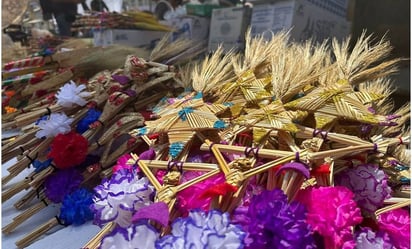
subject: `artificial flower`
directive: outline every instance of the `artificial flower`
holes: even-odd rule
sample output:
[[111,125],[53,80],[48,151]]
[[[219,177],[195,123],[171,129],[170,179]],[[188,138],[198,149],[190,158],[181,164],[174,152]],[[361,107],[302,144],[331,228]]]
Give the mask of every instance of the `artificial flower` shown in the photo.
[[34,166],[34,172],[37,173],[38,173],[50,166],[52,162],[52,159],[48,159],[44,161],[43,162],[39,160],[34,160],[32,163],[33,168]]
[[382,207],[384,200],[390,197],[391,189],[387,183],[387,177],[383,170],[379,169],[379,167],[375,165],[365,164],[367,165],[359,165],[353,168],[349,168],[340,173],[335,177],[335,181],[336,185],[345,186],[354,193],[354,199],[357,203],[360,208],[370,214],[373,214],[378,208]]
[[[211,201],[211,198],[202,198],[202,194],[208,189],[225,182],[225,178],[223,174],[220,174],[210,177],[205,180],[195,184],[177,193],[177,204],[180,211],[186,216],[190,210],[199,208],[205,211],[209,210],[210,205]],[[185,171],[182,177],[182,183],[186,182],[199,176],[205,173],[204,172],[194,171]]]
[[62,205],[60,209],[60,213],[59,218],[63,221],[65,225],[80,225],[85,223],[85,222],[93,219],[93,213],[89,206],[93,203],[92,197],[93,199],[93,193],[84,188],[80,188],[72,193],[65,196],[63,200]]
[[86,86],[82,84],[78,86],[77,86],[75,82],[71,81],[60,88],[56,95],[58,105],[69,108],[75,105],[83,106],[87,104],[87,102],[84,98],[90,97],[91,93],[89,92],[84,92],[82,91],[86,89]]
[[305,205],[307,209],[307,223],[312,226],[313,230],[323,236],[325,247],[329,249],[340,248],[354,248],[355,244],[352,233],[352,227],[358,224],[362,221],[360,210],[353,199],[354,194],[345,187],[339,186],[334,187],[322,187],[316,188],[310,187],[300,191],[295,199]]
[[150,205],[152,202],[152,197],[154,193],[154,187],[150,185],[148,179],[145,177],[140,178],[128,170],[120,170],[113,174],[110,180],[104,179],[101,185],[94,188],[95,191],[94,202],[91,206],[95,213],[94,223],[101,226],[112,221],[123,227],[128,227],[131,223],[133,214],[142,207]]
[[206,214],[205,212],[197,210],[198,211],[191,211],[187,218],[178,218],[173,222],[171,234],[167,235],[156,241],[155,245],[157,249],[194,249],[215,248],[236,249],[244,247],[243,242],[245,232],[238,226],[231,224],[228,213],[222,213],[216,210],[211,210]]
[[387,233],[381,231],[375,232],[368,228],[361,228],[360,230],[355,233],[356,241],[356,248],[359,249],[395,249],[395,247],[393,246]]
[[130,154],[125,154],[118,158],[116,165],[113,166],[113,173],[114,173],[120,170],[130,170],[132,173],[132,166],[127,164],[127,161],[132,158]]
[[69,168],[71,169],[59,170],[55,171],[55,172],[48,176],[44,182],[45,192],[46,195],[49,200],[56,203],[60,203],[66,195],[71,193],[78,188],[84,179],[81,173],[77,170],[73,168]]
[[56,167],[60,169],[65,169],[76,166],[82,163],[86,158],[88,147],[88,140],[81,135],[73,131],[66,134],[59,134],[55,137],[51,143],[51,150],[48,155],[49,158],[53,158]]
[[151,205],[142,207],[133,215],[132,220],[133,223],[137,223],[141,220],[150,220],[155,221],[164,226],[167,227],[169,223],[169,216],[170,214],[168,205],[164,202],[156,202],[152,204]]
[[378,216],[378,225],[380,230],[386,232],[389,236],[395,247],[399,249],[405,249],[410,248],[410,215],[408,211],[403,209],[398,209],[392,210],[384,213]]
[[248,248],[266,249],[273,248],[300,248],[304,249],[315,248],[315,245],[310,226],[306,222],[306,212],[305,208],[302,204],[295,201],[288,203],[288,199],[281,189],[275,189],[271,191],[264,191],[251,199],[248,207],[242,206],[235,213],[238,222],[243,225],[247,233],[247,237],[244,242],[248,244]]
[[103,238],[100,245],[99,249],[115,249],[119,248],[124,249],[155,249],[155,241],[159,238],[159,233],[151,225],[142,223],[142,224],[133,225],[125,228],[118,226],[112,231]]
[[62,113],[53,113],[51,114],[50,114],[49,118],[44,120],[38,121],[40,122],[36,125],[41,129],[34,135],[38,138],[42,138],[44,137],[48,138],[50,137],[54,137],[59,134],[66,134],[71,131],[71,127],[70,126],[74,119],[73,118],[69,118],[66,114]]
[[88,130],[89,129],[89,125],[98,120],[102,112],[97,110],[94,108],[90,108],[87,112],[85,117],[78,122],[76,127],[76,131],[81,134]]

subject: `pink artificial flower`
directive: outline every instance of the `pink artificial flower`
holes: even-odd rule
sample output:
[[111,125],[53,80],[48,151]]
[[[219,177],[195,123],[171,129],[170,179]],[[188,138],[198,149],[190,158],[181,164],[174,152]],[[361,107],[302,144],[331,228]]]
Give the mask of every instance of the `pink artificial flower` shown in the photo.
[[339,186],[334,187],[330,187],[308,188],[299,192],[297,196],[296,200],[304,204],[308,210],[307,217],[307,221],[313,228],[316,231],[323,236],[326,249],[349,248],[354,248],[356,244],[355,243],[352,232],[352,227],[358,224],[362,221],[360,210],[353,199],[353,193],[345,187]]
[[113,168],[113,173],[114,173],[122,169],[124,169],[131,170],[132,166],[127,164],[127,161],[132,158],[130,154],[125,154],[118,158],[117,163]]
[[[210,206],[211,198],[200,198],[205,191],[206,190],[214,186],[225,182],[225,178],[223,174],[219,174],[209,178],[190,187],[184,190],[179,192],[177,196],[179,208],[185,216],[191,210],[200,208],[204,211],[208,211]],[[205,173],[203,172],[188,171],[183,174],[182,182],[188,181]]]
[[408,211],[403,209],[394,209],[396,210],[389,211],[378,216],[378,223],[379,229],[383,231],[388,233],[391,240],[395,247],[399,249],[410,249],[410,215]]

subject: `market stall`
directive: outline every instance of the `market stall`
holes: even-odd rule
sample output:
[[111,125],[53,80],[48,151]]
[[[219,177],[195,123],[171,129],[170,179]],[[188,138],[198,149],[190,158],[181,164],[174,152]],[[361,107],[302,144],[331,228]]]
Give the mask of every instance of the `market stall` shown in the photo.
[[[77,38],[64,38],[57,44],[46,42],[34,53],[3,62],[2,81],[2,243],[8,248],[131,248],[410,248],[410,105],[394,107],[392,96],[394,89],[389,77],[396,72],[401,59],[388,57],[391,52],[390,42],[363,33],[351,48],[351,38],[336,37],[329,41],[322,39],[336,31],[325,29],[317,33],[304,25],[298,34],[287,29],[314,13],[331,11],[324,19],[337,20],[341,12],[316,5],[311,1],[305,2],[310,10],[294,16],[295,1],[251,9],[246,6],[215,8],[203,16],[177,16],[162,23],[151,14],[138,10],[81,14],[73,27],[75,32],[93,32],[93,40],[85,43]],[[282,30],[273,24],[260,32],[247,24],[254,22],[262,27],[271,21],[259,19],[266,10],[289,21]],[[208,28],[208,44],[195,38],[205,34],[191,32],[205,24]],[[211,17],[210,25],[200,22]],[[339,26],[344,30],[346,22]]]

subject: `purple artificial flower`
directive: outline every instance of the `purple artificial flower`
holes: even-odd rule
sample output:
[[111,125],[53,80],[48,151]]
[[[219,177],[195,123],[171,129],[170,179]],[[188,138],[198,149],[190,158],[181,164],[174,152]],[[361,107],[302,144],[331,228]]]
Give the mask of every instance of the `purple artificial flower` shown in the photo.
[[361,230],[355,233],[356,247],[358,249],[395,249],[395,248],[391,243],[390,239],[387,233],[380,231],[376,232],[376,233],[369,228],[361,228]]
[[158,240],[155,245],[157,249],[202,249],[215,248],[236,249],[240,249],[244,247],[243,242],[245,232],[238,226],[231,224],[228,213],[222,213],[216,210],[210,210],[207,214],[201,211],[191,211],[188,217],[176,219],[172,225],[172,230],[171,235],[167,235]]
[[101,185],[95,186],[95,191],[94,202],[91,206],[95,213],[94,223],[101,226],[112,221],[123,227],[128,227],[131,223],[132,215],[142,207],[152,204],[151,198],[155,190],[146,177],[140,178],[128,170],[119,170],[113,174],[110,180],[104,180]]
[[92,197],[93,199],[93,193],[84,188],[80,188],[72,193],[67,195],[64,197],[60,211],[59,219],[63,221],[65,225],[80,225],[85,223],[85,222],[93,219],[93,213],[89,206],[93,203]]
[[286,196],[281,189],[275,189],[271,191],[264,191],[259,195],[252,198],[247,213],[239,208],[236,212],[247,216],[249,221],[247,225],[247,237],[245,241],[248,243],[248,248],[254,248],[258,249],[265,248],[275,248],[280,249],[285,248],[300,248],[304,249],[315,248],[315,244],[310,227],[306,222],[306,208],[301,204],[294,201],[289,204]]
[[63,199],[66,195],[71,193],[77,189],[80,185],[84,179],[81,173],[77,170],[73,168],[62,170],[58,170],[52,174],[47,177],[44,183],[46,197],[51,201],[55,203],[59,203],[63,201]]
[[347,169],[335,177],[335,181],[336,185],[345,186],[354,193],[354,199],[357,203],[360,208],[370,214],[373,214],[378,208],[382,207],[383,203],[385,199],[390,198],[391,189],[387,183],[387,177],[385,174],[385,172],[375,165],[365,164],[367,165],[360,165],[353,168]]
[[123,249],[155,249],[155,241],[159,238],[159,233],[152,226],[148,224],[140,223],[142,224],[133,225],[127,228],[123,228],[118,226],[112,231],[103,238],[101,243],[98,249],[112,249],[116,248]]

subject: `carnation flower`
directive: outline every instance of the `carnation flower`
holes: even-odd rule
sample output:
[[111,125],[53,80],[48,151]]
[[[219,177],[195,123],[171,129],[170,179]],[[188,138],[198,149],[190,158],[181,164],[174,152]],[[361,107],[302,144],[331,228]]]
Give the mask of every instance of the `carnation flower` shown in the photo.
[[102,249],[111,249],[115,248],[128,249],[154,249],[155,242],[158,238],[159,234],[151,225],[147,224],[138,224],[125,228],[118,226],[112,231],[103,238],[99,248]]
[[152,204],[151,198],[154,192],[154,188],[149,183],[148,179],[145,177],[139,178],[128,170],[120,170],[113,174],[110,180],[104,180],[101,185],[98,185],[95,189],[94,203],[91,205],[95,213],[94,221],[96,224],[101,226],[112,221],[123,227],[128,227],[131,223],[132,215],[142,207]]
[[[187,214],[190,210],[199,208],[205,211],[209,210],[210,205],[211,201],[211,198],[201,198],[202,193],[209,188],[225,182],[224,174],[218,174],[220,175],[212,176],[205,180],[193,185],[182,191],[178,192],[177,197],[178,202],[177,203],[179,208],[182,213]],[[182,183],[190,180],[204,174],[204,172],[192,171],[185,171],[182,177]]]
[[92,201],[93,194],[89,191],[83,188],[81,188],[66,196],[65,196],[61,206],[59,218],[63,221],[65,225],[79,225],[83,224],[87,221],[93,219],[93,213],[89,206],[94,202]]
[[351,230],[353,226],[358,224],[363,220],[360,214],[360,210],[353,199],[353,193],[345,187],[339,186],[334,187],[324,187],[314,188],[310,187],[299,192],[296,200],[304,204],[307,209],[307,221],[312,227],[316,231],[323,236],[326,249],[327,248],[354,248],[355,244]]
[[355,236],[356,238],[356,248],[359,249],[395,249],[395,248],[391,243],[390,239],[387,233],[381,231],[375,232],[368,228],[362,228],[360,231],[356,232]]
[[82,84],[78,86],[72,81],[71,81],[60,88],[56,95],[58,105],[69,108],[75,105],[83,106],[87,104],[87,101],[82,98],[88,97],[92,94],[88,92],[84,92],[82,91],[86,89],[86,86]]
[[316,248],[310,227],[306,222],[306,211],[303,205],[294,201],[289,204],[287,197],[281,189],[275,189],[271,191],[264,191],[259,195],[252,198],[246,214],[245,213],[245,206],[236,211],[237,215],[245,216],[248,218],[243,222],[245,229],[248,233],[246,240],[248,244],[248,248],[276,248],[280,249],[285,248],[303,248],[307,249],[312,248]]
[[399,249],[405,249],[410,248],[410,216],[408,211],[403,209],[397,209],[390,211],[386,212],[378,216],[378,223],[379,229],[387,233],[391,239],[395,247]]
[[77,133],[72,131],[66,134],[59,134],[55,137],[51,143],[51,150],[48,155],[49,158],[53,158],[56,167],[60,169],[65,169],[76,166],[82,163],[85,159],[87,154],[88,146],[88,142],[86,138]]
[[347,169],[335,177],[335,184],[346,187],[354,193],[354,199],[357,203],[360,208],[371,214],[383,205],[384,200],[390,197],[391,188],[387,185],[387,177],[382,169],[381,171],[378,166],[374,165],[360,165],[353,168]]
[[60,203],[66,195],[71,193],[78,188],[83,180],[83,176],[78,170],[71,168],[72,169],[59,170],[52,174],[47,177],[44,183],[46,197],[51,201],[56,203]]
[[71,127],[70,126],[73,121],[73,119],[72,118],[68,118],[66,114],[62,113],[52,113],[49,117],[49,119],[43,120],[42,120],[38,123],[38,127],[41,129],[34,135],[38,138],[42,138],[44,137],[48,138],[50,137],[54,137],[58,134],[65,134],[71,131]]
[[129,166],[127,163],[128,160],[132,158],[130,154],[125,154],[118,158],[116,165],[113,167],[113,171],[114,173],[120,170],[130,170],[130,172],[132,172],[132,168],[130,164]]
[[230,222],[228,213],[222,213],[216,210],[210,210],[207,214],[201,211],[191,211],[188,217],[176,219],[172,226],[171,235],[167,235],[158,240],[155,245],[157,249],[186,249],[220,248],[235,249],[244,247],[243,242],[242,242],[246,233],[238,226],[231,224]]

